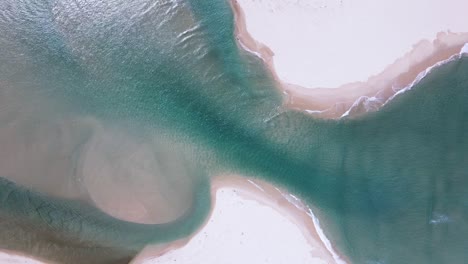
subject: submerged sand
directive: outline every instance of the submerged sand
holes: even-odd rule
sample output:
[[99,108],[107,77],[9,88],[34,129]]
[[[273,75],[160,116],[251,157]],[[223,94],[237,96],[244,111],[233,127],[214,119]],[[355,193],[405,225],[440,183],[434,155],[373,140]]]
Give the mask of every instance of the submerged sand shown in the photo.
[[231,0],[236,20],[236,35],[240,46],[262,58],[270,68],[285,96],[285,106],[325,118],[337,118],[350,114],[357,114],[378,109],[397,92],[412,84],[423,71],[437,63],[446,60],[459,53],[463,45],[468,42],[468,33],[452,33],[456,32],[468,32],[468,19],[463,13],[468,7],[468,2],[455,0],[447,1],[418,2],[396,1],[385,3],[364,0],[351,2],[337,1],[265,1]]
[[[320,228],[318,219],[313,215],[311,209],[296,197],[270,184],[261,181],[238,176],[220,176],[213,179],[211,191],[213,201],[211,214],[198,232],[191,237],[164,245],[148,246],[132,261],[133,264],[180,263],[188,264],[193,263],[288,263],[307,264],[346,263],[343,257],[338,254],[324,235]],[[0,252],[0,263],[16,263],[35,264],[48,263],[14,253],[8,252]]]

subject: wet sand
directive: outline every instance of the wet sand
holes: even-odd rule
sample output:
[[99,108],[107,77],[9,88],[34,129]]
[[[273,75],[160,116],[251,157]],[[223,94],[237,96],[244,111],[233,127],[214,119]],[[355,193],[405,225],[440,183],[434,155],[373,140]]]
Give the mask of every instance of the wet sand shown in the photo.
[[38,259],[35,259],[17,252],[13,252],[4,250],[0,250],[0,263],[11,264],[44,264],[48,263],[49,264],[54,264],[51,262],[45,262]]
[[[414,82],[421,73],[432,66],[442,61],[448,60],[459,53],[464,44],[468,42],[468,33],[454,33],[449,31],[434,33],[434,41],[422,40],[414,45],[411,50],[386,67],[378,74],[368,73],[369,78],[364,81],[359,81],[359,72],[353,73],[351,66],[346,74],[349,80],[345,83],[335,88],[323,88],[319,85],[304,86],[303,84],[294,84],[287,81],[288,74],[293,75],[294,71],[285,72],[280,76],[275,69],[278,65],[274,60],[275,52],[282,52],[271,49],[266,45],[257,40],[248,29],[248,24],[267,19],[260,14],[256,17],[249,17],[245,15],[244,8],[240,1],[232,0],[231,4],[234,11],[236,22],[235,34],[240,46],[246,50],[260,57],[270,69],[278,84],[278,88],[284,93],[284,103],[286,107],[306,112],[321,118],[338,118],[344,115],[357,115],[361,113],[376,110],[384,104],[396,93]],[[276,37],[271,41],[286,42],[281,45],[300,52],[295,43]],[[319,60],[314,60],[315,66],[322,67],[333,64],[337,61]],[[281,68],[289,67],[294,68],[301,64],[301,60],[313,60],[312,58],[303,57]],[[287,27],[294,31],[305,29],[308,25],[300,25],[288,24]],[[281,34],[282,30],[274,31],[271,27],[263,29],[265,35]],[[362,47],[361,50],[346,50],[347,53],[351,52],[361,54],[366,54],[366,47]],[[275,13],[282,13],[281,9],[275,10],[274,5],[269,11]],[[385,47],[380,47],[380,52],[385,57]],[[311,44],[315,36],[309,36]],[[257,10],[248,10],[251,15]],[[313,69],[308,75],[314,75]],[[370,56],[374,56],[369,52]]]

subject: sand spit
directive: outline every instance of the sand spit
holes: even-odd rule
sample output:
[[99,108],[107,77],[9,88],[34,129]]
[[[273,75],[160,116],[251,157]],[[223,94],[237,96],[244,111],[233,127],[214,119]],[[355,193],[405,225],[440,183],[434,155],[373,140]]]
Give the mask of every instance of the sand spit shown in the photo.
[[[343,7],[344,3],[335,3],[335,7],[320,6],[319,1],[264,1],[232,0],[231,4],[234,11],[236,22],[236,37],[241,47],[261,57],[270,68],[285,96],[285,106],[324,118],[338,118],[344,115],[355,115],[377,109],[396,93],[412,84],[422,72],[441,61],[445,61],[459,53],[464,44],[468,42],[468,33],[455,33],[448,31],[435,32],[447,29],[468,32],[468,19],[451,12],[456,6],[468,6],[468,3],[454,0],[447,4],[450,8],[433,4],[429,7],[440,9],[446,19],[453,23],[443,23],[438,19],[434,19],[429,28],[416,32],[400,32],[397,40],[392,40],[388,44],[376,47],[369,44],[380,38],[386,39],[395,32],[374,29],[379,27],[386,29],[392,24],[391,30],[406,28],[404,18],[396,26],[391,23],[398,23],[395,19],[367,21],[374,24],[372,28],[365,28],[356,32],[357,36],[349,36],[349,27],[335,28],[343,25],[350,16],[364,16],[360,12],[372,12],[380,8],[368,1],[355,2],[352,9]],[[319,20],[337,21],[333,29],[334,39],[330,35],[330,26]],[[347,45],[351,38],[360,38],[358,44]],[[302,36],[288,41],[288,32],[292,32],[291,36]],[[400,56],[395,62],[385,67],[389,62]],[[432,41],[427,40],[428,36],[436,38]],[[352,60],[356,53],[360,56]],[[300,78],[296,78],[296,74],[302,74]],[[424,18],[414,17],[415,21]],[[420,41],[411,48],[412,43]],[[338,88],[329,89],[330,85]],[[396,6],[403,4],[395,2]],[[410,13],[415,16],[419,13]]]
[[[157,257],[152,257],[148,254],[143,264],[170,263],[182,263],[186,264],[197,263],[293,263],[301,264],[346,263],[334,250],[318,225],[318,219],[311,213],[310,209],[297,198],[267,183],[235,176],[221,176],[214,179],[212,187],[212,191],[214,202],[211,215],[206,224],[190,240],[185,246],[177,249],[172,249]],[[283,247],[286,243],[289,247]]]

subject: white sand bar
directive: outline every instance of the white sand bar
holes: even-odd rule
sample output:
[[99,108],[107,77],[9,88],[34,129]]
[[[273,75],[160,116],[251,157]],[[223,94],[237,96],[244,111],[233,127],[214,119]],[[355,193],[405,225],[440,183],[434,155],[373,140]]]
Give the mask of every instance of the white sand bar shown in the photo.
[[410,51],[414,45],[424,39],[432,41],[438,32],[444,31],[459,32],[468,32],[468,17],[465,12],[468,8],[468,1],[463,0],[308,0],[236,0],[245,13],[247,30],[253,38],[269,47],[274,53],[274,66],[279,78],[284,82],[312,88],[319,87],[332,88],[355,81],[366,81],[370,76],[380,73],[390,64]]
[[168,252],[160,257],[147,260],[144,264],[164,264],[173,263],[196,264],[202,263],[207,264],[227,264],[250,263],[260,264],[264,263],[275,264],[316,264],[335,263],[335,261],[319,239],[313,240],[308,239],[301,228],[287,217],[273,208],[242,194],[242,190],[230,187],[221,187],[216,193],[216,203],[213,213],[205,227],[200,230],[185,246]]

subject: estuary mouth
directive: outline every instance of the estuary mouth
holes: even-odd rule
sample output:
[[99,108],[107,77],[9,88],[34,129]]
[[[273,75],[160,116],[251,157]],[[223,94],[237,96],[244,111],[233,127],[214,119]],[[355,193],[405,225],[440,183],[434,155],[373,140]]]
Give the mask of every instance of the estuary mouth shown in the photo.
[[139,264],[152,254],[156,263],[180,262],[184,264],[232,262],[238,254],[240,263],[281,263],[310,264],[312,259],[327,263],[463,263],[468,257],[468,216],[466,191],[468,187],[468,76],[466,0],[410,1],[252,0],[111,0],[0,0],[0,204],[0,249],[46,262],[73,264]]

